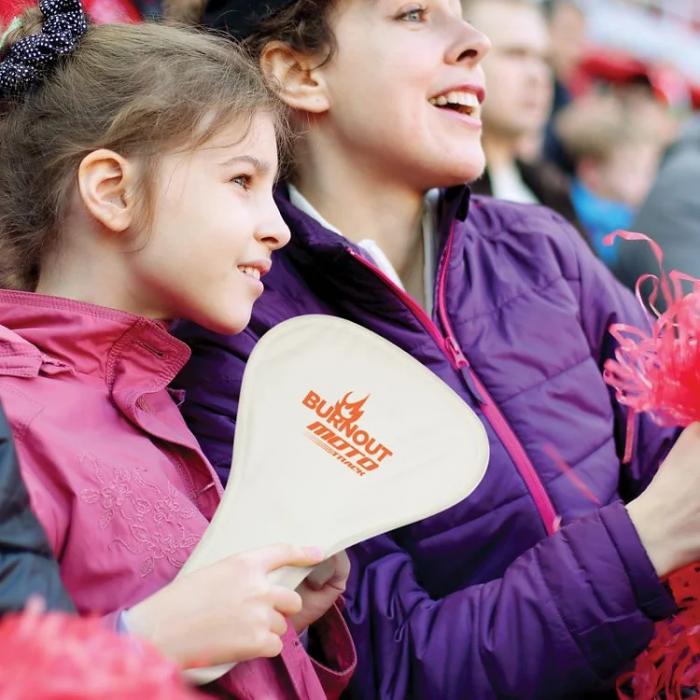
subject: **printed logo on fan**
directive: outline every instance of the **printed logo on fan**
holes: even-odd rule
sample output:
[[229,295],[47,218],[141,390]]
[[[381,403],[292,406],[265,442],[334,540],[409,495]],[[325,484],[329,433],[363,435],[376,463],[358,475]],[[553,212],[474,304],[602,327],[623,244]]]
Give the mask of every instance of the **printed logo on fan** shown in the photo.
[[351,392],[347,393],[342,399],[333,403],[327,401],[314,391],[309,391],[301,403],[307,408],[313,411],[318,419],[306,426],[305,436],[319,446],[359,476],[363,476],[378,469],[394,453],[358,424],[364,413],[363,409],[370,396],[354,402],[350,401]]

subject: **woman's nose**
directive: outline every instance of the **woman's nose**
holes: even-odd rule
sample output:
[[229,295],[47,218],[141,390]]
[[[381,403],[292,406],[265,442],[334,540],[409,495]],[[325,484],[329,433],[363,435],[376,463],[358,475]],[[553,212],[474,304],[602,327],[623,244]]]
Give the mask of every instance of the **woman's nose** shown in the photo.
[[459,21],[459,37],[450,53],[450,58],[451,62],[468,62],[476,65],[484,58],[491,48],[492,44],[490,39],[483,33],[465,21]]

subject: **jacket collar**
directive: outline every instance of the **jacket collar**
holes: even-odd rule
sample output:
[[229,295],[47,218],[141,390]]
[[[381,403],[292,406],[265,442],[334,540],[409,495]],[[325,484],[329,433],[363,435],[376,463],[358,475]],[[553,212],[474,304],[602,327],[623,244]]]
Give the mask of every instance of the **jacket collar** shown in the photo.
[[157,391],[167,386],[189,358],[190,352],[185,344],[171,336],[164,323],[95,305],[28,292],[0,290],[0,374],[23,376],[67,372],[105,383],[111,392],[116,383],[147,385],[150,391]]
[[[361,249],[351,242],[326,228],[312,217],[295,207],[289,200],[289,194],[286,186],[282,184],[276,193],[276,201],[285,220],[293,232],[292,241],[288,248],[301,247],[322,254],[338,257],[344,254],[349,247],[355,249],[362,255]],[[465,184],[443,190],[438,214],[438,232],[441,248],[446,240],[454,220],[465,221],[469,212],[470,190]]]

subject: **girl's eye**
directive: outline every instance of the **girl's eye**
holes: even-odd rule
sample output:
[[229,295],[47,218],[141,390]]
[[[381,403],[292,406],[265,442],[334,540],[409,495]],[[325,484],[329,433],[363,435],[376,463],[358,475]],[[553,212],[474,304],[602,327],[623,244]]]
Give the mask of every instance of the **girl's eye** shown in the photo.
[[405,11],[401,13],[397,18],[404,21],[415,23],[421,23],[425,18],[427,11],[425,7],[421,6],[416,6]]
[[238,175],[230,179],[232,180],[229,181],[239,186],[246,191],[249,190],[252,182],[251,176],[247,175]]

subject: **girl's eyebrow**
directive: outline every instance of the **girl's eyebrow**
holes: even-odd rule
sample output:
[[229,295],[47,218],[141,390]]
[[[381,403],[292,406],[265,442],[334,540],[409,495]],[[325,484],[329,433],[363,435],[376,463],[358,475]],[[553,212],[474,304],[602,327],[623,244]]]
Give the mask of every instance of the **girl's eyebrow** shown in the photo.
[[274,170],[268,162],[260,160],[250,155],[238,155],[227,159],[220,164],[223,166],[229,166],[238,163],[243,162],[251,164],[259,174],[266,174]]

